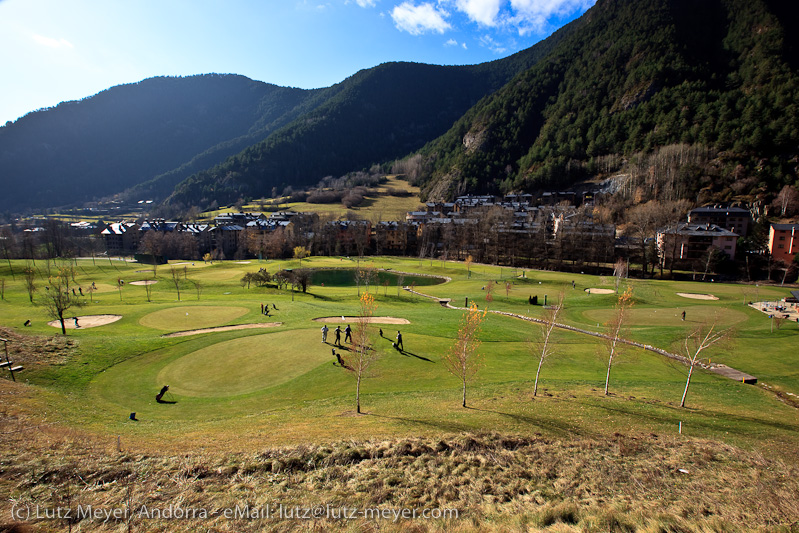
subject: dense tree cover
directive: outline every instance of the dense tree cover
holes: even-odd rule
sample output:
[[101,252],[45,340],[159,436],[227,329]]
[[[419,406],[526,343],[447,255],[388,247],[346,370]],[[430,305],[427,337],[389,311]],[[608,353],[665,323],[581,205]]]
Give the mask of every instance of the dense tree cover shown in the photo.
[[488,94],[500,88],[517,73],[530,67],[552,50],[557,43],[572,33],[579,23],[564,28],[542,43],[504,59],[473,66],[439,66],[411,63],[387,63],[359,72],[341,83],[322,91],[317,99],[324,102],[259,143],[249,147],[217,166],[194,174],[176,187],[169,201],[186,205],[205,205],[215,200],[221,203],[230,203],[242,198],[270,195],[271,189],[312,185],[327,175],[339,175],[402,156],[417,149],[443,133],[467,110]]
[[[775,192],[797,180],[796,158],[799,139],[799,79],[796,68],[796,37],[789,36],[792,11],[763,0],[709,0],[701,3],[685,0],[599,1],[583,18],[583,24],[561,41],[545,59],[521,74],[502,89],[473,108],[443,136],[421,149],[423,194],[442,199],[463,192],[503,192],[564,186],[598,172],[597,160],[615,154],[620,162],[634,154],[645,154],[659,147],[678,144],[703,147],[719,157],[712,160],[717,178],[728,183],[750,175],[748,193],[757,188]],[[689,169],[677,179],[693,181],[697,173]]]
[[304,111],[303,104],[312,100],[318,91],[285,88],[254,81],[242,76],[210,74],[183,78],[173,77],[151,78],[138,83],[118,86],[79,101],[64,102],[53,108],[33,112],[0,128],[0,173],[3,177],[4,193],[0,201],[0,210],[21,210],[27,207],[49,207],[90,200],[112,194],[166,173],[165,179],[159,180],[140,190],[141,195],[159,191],[158,182],[163,181],[166,195],[176,182],[197,169],[215,164],[244,147],[260,140]]

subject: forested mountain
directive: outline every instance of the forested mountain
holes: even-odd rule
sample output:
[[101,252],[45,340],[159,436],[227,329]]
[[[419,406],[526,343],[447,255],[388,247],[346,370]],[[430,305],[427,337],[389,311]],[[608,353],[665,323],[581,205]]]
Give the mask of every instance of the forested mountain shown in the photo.
[[165,173],[173,182],[165,188],[164,195],[168,194],[176,182],[197,169],[206,168],[264,138],[275,129],[294,119],[318,92],[280,87],[251,80],[243,76],[214,74],[182,78],[164,77],[148,79],[138,83],[118,86],[79,101],[64,102],[53,108],[33,112],[0,129],[0,175],[3,179],[3,194],[0,198],[0,210],[49,207],[81,202],[116,193]]
[[323,91],[320,97],[324,103],[259,143],[230,158],[220,165],[193,175],[178,186],[169,201],[175,204],[204,206],[214,200],[222,203],[271,194],[274,187],[281,192],[285,186],[311,186],[327,175],[335,176],[403,156],[442,134],[465,112],[482,98],[501,87],[516,74],[527,69],[549,53],[558,42],[573,32],[579,23],[568,25],[534,47],[497,61],[471,66],[440,66],[411,63],[387,63],[359,72],[341,83]]
[[447,198],[462,192],[504,192],[563,187],[601,171],[616,171],[623,163],[679,143],[680,153],[705,154],[670,168],[671,176],[647,176],[640,193],[656,197],[665,182],[677,196],[695,199],[699,188],[711,188],[715,199],[732,199],[763,190],[777,191],[782,185],[796,183],[799,139],[799,79],[797,69],[796,7],[777,0],[601,0],[582,17],[582,25],[558,44],[547,57],[471,109],[446,134],[423,148],[423,194],[432,198]]
[[[113,88],[83,100],[32,113],[0,129],[0,170],[5,194],[0,197],[0,210],[62,205],[120,193],[130,198],[166,199],[175,206],[199,206],[267,196],[286,187],[314,185],[322,179],[417,154],[412,160],[425,197],[445,199],[464,192],[505,192],[567,187],[576,181],[637,166],[625,188],[641,202],[665,194],[675,198],[726,200],[750,199],[796,183],[799,152],[799,38],[792,28],[799,19],[793,4],[776,0],[600,0],[583,16],[535,46],[504,59],[473,66],[441,66],[391,62],[360,72],[332,87],[308,91],[275,86],[232,75],[207,75],[184,78],[155,78]],[[665,167],[649,163],[669,159]]]

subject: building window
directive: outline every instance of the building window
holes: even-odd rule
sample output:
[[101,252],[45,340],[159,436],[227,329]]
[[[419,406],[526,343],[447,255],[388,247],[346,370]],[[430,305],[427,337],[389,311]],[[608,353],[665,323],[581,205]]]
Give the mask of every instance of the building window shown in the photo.
[[784,247],[784,245],[783,244],[779,244],[778,247],[779,249],[783,249]]

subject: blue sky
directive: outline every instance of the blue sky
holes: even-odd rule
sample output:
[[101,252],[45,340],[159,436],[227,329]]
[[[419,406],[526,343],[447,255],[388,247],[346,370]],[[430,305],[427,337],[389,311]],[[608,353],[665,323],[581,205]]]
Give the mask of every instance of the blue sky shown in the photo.
[[408,61],[448,65],[480,63],[504,57],[535,44],[561,26],[584,13],[596,0],[61,0],[0,0],[0,55],[3,81],[0,85],[0,125],[37,109],[90,96],[110,87],[161,75],[189,75],[207,73],[234,73],[277,85],[307,88],[327,87],[361,70],[389,61]]

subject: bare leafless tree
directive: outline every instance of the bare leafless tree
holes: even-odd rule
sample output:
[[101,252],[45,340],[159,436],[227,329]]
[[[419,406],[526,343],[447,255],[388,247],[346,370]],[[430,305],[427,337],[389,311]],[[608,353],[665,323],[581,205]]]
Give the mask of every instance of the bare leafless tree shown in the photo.
[[364,291],[360,297],[360,307],[355,329],[353,333],[353,353],[343,358],[345,369],[352,373],[356,380],[356,412],[361,413],[360,393],[362,380],[367,377],[371,366],[378,358],[378,353],[373,347],[371,336],[371,320],[377,307],[374,296]]
[[556,326],[558,317],[563,308],[565,295],[562,290],[558,296],[557,304],[547,307],[542,317],[542,322],[537,341],[532,344],[533,353],[537,355],[539,359],[535,379],[533,395],[535,397],[537,393],[541,369],[546,359],[547,359],[555,353],[552,334]]
[[611,320],[605,325],[606,329],[606,337],[603,339],[608,357],[608,361],[604,394],[609,395],[609,382],[612,367],[622,353],[623,349],[628,345],[623,342],[623,334],[629,311],[633,304],[632,297],[632,289],[628,287],[626,291],[619,297]]
[[64,313],[69,309],[73,307],[80,307],[84,304],[81,299],[70,291],[67,283],[62,275],[57,275],[49,278],[49,289],[39,296],[39,301],[45,309],[50,317],[60,322],[63,336],[67,334],[64,322]]
[[26,288],[29,295],[29,299],[32,304],[35,291],[37,290],[36,283],[36,269],[32,266],[27,264],[23,271],[25,282]]
[[458,336],[454,344],[449,351],[442,359],[445,369],[460,380],[462,385],[462,406],[467,407],[466,399],[467,385],[474,379],[482,364],[478,350],[480,343],[478,337],[487,311],[479,311],[476,304],[472,303],[468,310],[463,315],[458,332]]
[[732,337],[731,329],[722,330],[718,326],[716,317],[702,322],[698,325],[687,332],[684,338],[681,342],[683,351],[685,356],[685,362],[688,367],[688,373],[686,383],[680,404],[680,407],[684,407],[692,376],[695,368],[703,359],[703,355],[708,349],[717,344]]

